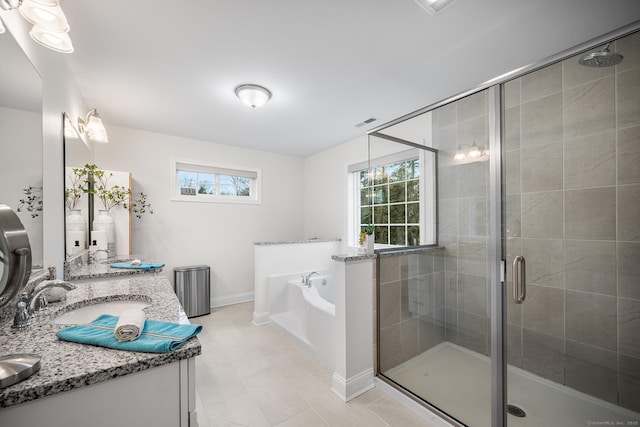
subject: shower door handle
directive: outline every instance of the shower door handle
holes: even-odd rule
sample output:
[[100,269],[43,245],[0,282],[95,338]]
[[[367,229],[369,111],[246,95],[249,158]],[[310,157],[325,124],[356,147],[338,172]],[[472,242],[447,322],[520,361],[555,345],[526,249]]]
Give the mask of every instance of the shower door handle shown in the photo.
[[515,304],[521,304],[524,302],[526,295],[526,265],[524,257],[521,255],[517,255],[514,259],[512,267],[513,295],[513,299]]

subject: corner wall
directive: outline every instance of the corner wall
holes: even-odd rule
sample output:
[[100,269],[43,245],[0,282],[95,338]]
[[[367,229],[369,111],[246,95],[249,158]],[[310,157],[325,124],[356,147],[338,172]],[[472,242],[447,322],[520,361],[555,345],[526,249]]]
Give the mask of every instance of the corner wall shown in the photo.
[[[253,299],[254,281],[254,241],[299,240],[303,235],[302,201],[303,197],[303,161],[298,158],[203,141],[110,125],[106,123],[110,144],[96,145],[95,162],[100,168],[132,172],[134,191],[146,193],[154,211],[154,215],[146,215],[141,219],[133,218],[133,253],[149,257],[166,264],[164,272],[173,283],[173,268],[177,266],[198,265],[202,264],[211,266],[211,302],[214,307]],[[191,202],[171,201],[171,158],[180,158],[206,162],[262,169],[262,203],[258,205],[245,204]]]
[[308,157],[304,161],[304,179],[305,184],[304,199],[304,234],[306,238],[318,237],[323,238],[342,238],[344,251],[349,243],[356,236],[348,236],[348,214],[350,210],[348,204],[348,187],[347,166],[367,160],[368,146],[368,138],[366,134],[356,139]]

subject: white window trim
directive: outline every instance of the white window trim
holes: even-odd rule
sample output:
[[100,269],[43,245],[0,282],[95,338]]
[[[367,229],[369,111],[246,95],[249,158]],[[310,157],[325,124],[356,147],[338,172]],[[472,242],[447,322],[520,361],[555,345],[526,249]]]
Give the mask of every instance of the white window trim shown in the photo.
[[[170,201],[206,203],[254,204],[262,204],[262,169],[249,167],[214,163],[178,158],[170,158],[170,174],[171,178],[170,195]],[[177,168],[178,164],[184,164],[221,169],[225,169],[252,172],[256,174],[256,178],[252,181],[253,185],[251,191],[252,197],[246,197],[222,195],[202,195],[197,197],[181,195],[177,193]]]

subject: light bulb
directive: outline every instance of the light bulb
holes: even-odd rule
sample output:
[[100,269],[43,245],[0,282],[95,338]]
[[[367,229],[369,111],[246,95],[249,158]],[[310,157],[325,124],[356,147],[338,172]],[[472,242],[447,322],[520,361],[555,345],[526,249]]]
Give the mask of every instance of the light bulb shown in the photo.
[[458,146],[458,148],[454,157],[455,160],[463,160],[465,157],[465,155],[461,147],[462,146]]
[[472,157],[479,157],[480,155],[481,154],[479,149],[475,142],[474,142],[469,151],[469,156]]

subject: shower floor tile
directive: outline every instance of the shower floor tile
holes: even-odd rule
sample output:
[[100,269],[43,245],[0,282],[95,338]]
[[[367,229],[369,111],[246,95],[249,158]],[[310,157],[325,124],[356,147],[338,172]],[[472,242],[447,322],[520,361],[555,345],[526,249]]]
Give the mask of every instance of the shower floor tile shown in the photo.
[[[435,406],[470,426],[487,427],[491,426],[490,411],[491,387],[489,358],[451,343],[445,342],[386,372],[385,375]],[[543,426],[584,427],[590,425],[637,425],[640,415],[617,407],[612,404],[542,378],[518,368],[508,366],[508,404],[516,405],[527,413],[523,419],[508,414],[508,426],[513,427],[536,427]]]

